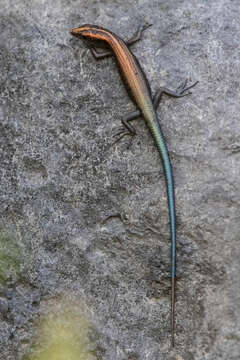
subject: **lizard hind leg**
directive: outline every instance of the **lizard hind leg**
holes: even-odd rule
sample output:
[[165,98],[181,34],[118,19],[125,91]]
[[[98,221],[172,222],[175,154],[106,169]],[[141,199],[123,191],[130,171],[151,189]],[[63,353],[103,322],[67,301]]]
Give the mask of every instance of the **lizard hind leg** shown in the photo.
[[123,127],[116,133],[112,136],[118,136],[120,137],[116,140],[115,140],[113,144],[117,143],[118,142],[126,135],[130,135],[132,138],[137,134],[135,129],[130,123],[130,122],[140,116],[141,116],[141,112],[138,110],[129,114],[123,119],[121,121],[123,125]]

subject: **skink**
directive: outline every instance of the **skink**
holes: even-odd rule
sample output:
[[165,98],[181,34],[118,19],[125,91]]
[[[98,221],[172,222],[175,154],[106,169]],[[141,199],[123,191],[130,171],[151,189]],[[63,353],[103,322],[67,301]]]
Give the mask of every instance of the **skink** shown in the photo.
[[138,61],[129,49],[129,46],[141,39],[142,32],[151,25],[140,26],[135,36],[126,42],[112,32],[104,28],[94,25],[86,24],[71,30],[71,34],[77,37],[93,40],[101,40],[107,42],[112,51],[98,52],[95,47],[91,46],[91,51],[95,58],[99,59],[111,55],[113,52],[118,62],[127,85],[139,109],[139,110],[128,115],[122,122],[127,131],[121,132],[122,136],[127,134],[134,135],[136,134],[135,130],[129,122],[130,121],[142,115],[155,141],[158,150],[161,156],[165,173],[167,189],[171,232],[171,331],[172,345],[174,348],[175,306],[175,290],[176,268],[176,225],[175,198],[173,177],[171,165],[167,148],[157,116],[156,111],[163,93],[175,97],[181,97],[187,95],[186,91],[196,85],[197,82],[187,87],[187,82],[180,86],[176,91],[172,91],[166,88],[159,88],[152,100],[150,87],[146,77]]

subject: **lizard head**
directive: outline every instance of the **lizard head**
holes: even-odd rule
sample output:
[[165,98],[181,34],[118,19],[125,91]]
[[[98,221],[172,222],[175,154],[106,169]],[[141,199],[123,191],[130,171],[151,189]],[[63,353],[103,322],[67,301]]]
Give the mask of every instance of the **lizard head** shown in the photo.
[[97,39],[101,39],[101,36],[104,30],[104,29],[96,25],[85,24],[85,25],[80,26],[71,30],[70,32],[73,36],[81,38]]

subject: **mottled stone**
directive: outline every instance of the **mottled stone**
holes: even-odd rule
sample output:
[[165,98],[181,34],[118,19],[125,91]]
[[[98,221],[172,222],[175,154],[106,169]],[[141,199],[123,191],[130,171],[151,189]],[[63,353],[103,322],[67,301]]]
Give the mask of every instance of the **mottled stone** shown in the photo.
[[[36,350],[33,346],[39,316],[46,311],[49,301],[57,301],[59,296],[79,299],[91,313],[92,337],[92,356],[97,359],[113,360],[191,360],[240,359],[240,294],[239,207],[240,115],[239,88],[240,66],[240,9],[238,0],[213,0],[209,1],[187,0],[87,1],[79,0],[39,1],[1,0],[0,15],[0,202],[0,250],[4,255],[4,268],[0,268],[1,281],[0,300],[0,358],[7,360],[21,359]],[[112,58],[96,62],[84,42],[70,36],[70,29],[84,23],[103,25],[125,38],[129,38],[143,20],[154,25],[144,32],[143,40],[132,47],[150,82],[153,92],[161,85],[175,89],[186,79],[200,82],[192,91],[192,95],[181,99],[163,98],[158,114],[167,141],[174,170],[178,224],[177,229],[178,253],[177,259],[176,348],[170,349],[170,246],[169,221],[163,169],[151,137],[142,119],[134,121],[137,134],[132,143],[127,136],[114,146],[114,135],[121,125],[120,118],[136,108],[127,94]],[[2,246],[7,238],[10,246]]]

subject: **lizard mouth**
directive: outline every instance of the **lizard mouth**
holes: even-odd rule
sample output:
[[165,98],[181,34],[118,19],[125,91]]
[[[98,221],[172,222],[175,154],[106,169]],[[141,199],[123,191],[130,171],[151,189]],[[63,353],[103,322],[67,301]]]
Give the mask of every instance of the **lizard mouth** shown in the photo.
[[75,28],[70,31],[71,35],[78,37],[81,37],[82,36],[82,32],[79,28]]

